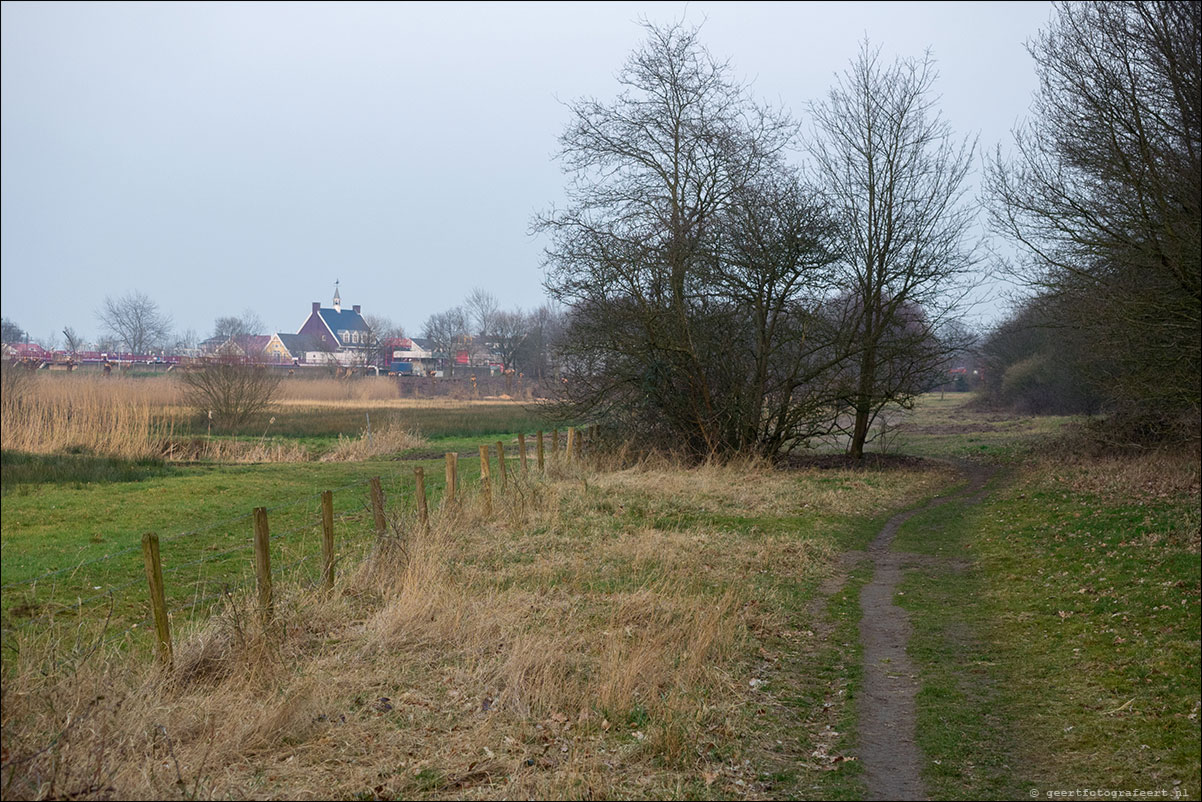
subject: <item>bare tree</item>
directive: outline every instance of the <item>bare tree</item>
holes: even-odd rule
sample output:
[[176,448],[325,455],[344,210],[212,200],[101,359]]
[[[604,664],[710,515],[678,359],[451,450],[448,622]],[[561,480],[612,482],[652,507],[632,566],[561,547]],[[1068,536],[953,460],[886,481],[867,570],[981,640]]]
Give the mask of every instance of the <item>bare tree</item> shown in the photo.
[[212,337],[221,337],[227,340],[262,334],[266,328],[261,317],[255,312],[248,308],[237,316],[225,316],[219,317],[215,320]]
[[431,315],[423,325],[422,336],[430,340],[434,353],[444,358],[448,377],[452,375],[457,351],[471,337],[468,333],[469,327],[467,316],[462,307],[454,307],[443,312]]
[[220,426],[236,429],[249,421],[251,417],[267,408],[274,398],[282,377],[280,373],[242,358],[230,356],[208,358],[201,363],[186,368],[176,374],[189,404],[201,414],[211,413]]
[[999,150],[986,175],[993,227],[1020,247],[1022,256],[1014,272],[1059,312],[1050,322],[1086,330],[1092,351],[1107,356],[1087,366],[1106,395],[1109,408],[1151,435],[1183,421],[1197,432],[1202,381],[1202,245],[1202,33],[1200,4],[1165,2],[1058,3],[1052,25],[1027,44],[1041,81],[1029,122],[1014,132],[1015,154],[1008,161]]
[[493,331],[490,340],[497,354],[501,357],[502,365],[505,370],[514,369],[516,356],[533,327],[531,317],[520,309],[495,313],[493,325]]
[[184,351],[189,351],[196,348],[201,339],[195,329],[189,328],[177,334],[172,345],[172,349],[177,353]]
[[514,356],[515,366],[520,370],[542,382],[556,377],[558,361],[557,356],[557,349],[567,325],[567,321],[563,309],[556,304],[550,303],[542,305],[529,314],[529,332],[522,340]]
[[360,348],[357,354],[361,365],[383,367],[387,353],[392,347],[394,341],[405,336],[402,327],[396,324],[386,316],[370,314],[363,317],[368,327],[367,331],[360,333]]
[[170,316],[160,310],[159,305],[139,291],[133,291],[118,298],[106,297],[96,314],[104,332],[111,336],[118,346],[133,354],[145,354],[164,345],[170,340],[172,324]]
[[500,305],[495,295],[477,287],[472,290],[464,301],[463,307],[468,317],[472,332],[482,339],[487,340],[493,335],[500,309]]
[[[975,210],[965,202],[966,182],[976,144],[969,139],[958,140],[935,107],[933,87],[937,74],[929,53],[921,60],[902,59],[883,65],[879,49],[864,43],[858,56],[822,101],[809,104],[815,127],[808,146],[815,174],[840,235],[843,274],[840,281],[853,295],[841,327],[851,338],[847,346],[856,353],[855,382],[845,402],[854,418],[849,453],[860,459],[872,420],[887,403],[906,402],[919,383],[896,381],[896,369],[905,363],[921,373],[930,371],[945,352],[935,346],[962,293],[961,284],[977,264],[976,251],[968,242]],[[914,360],[896,348],[907,341],[931,358]]]
[[647,40],[628,60],[618,76],[623,92],[610,104],[588,98],[569,105],[572,121],[561,137],[560,159],[571,178],[568,207],[545,214],[535,226],[554,240],[547,250],[547,287],[553,298],[568,307],[571,321],[561,350],[567,373],[565,396],[572,414],[603,418],[626,430],[704,455],[739,447],[726,436],[732,409],[713,376],[733,351],[726,326],[737,316],[717,298],[711,278],[722,220],[743,189],[780,168],[780,156],[797,130],[787,115],[754,103],[745,88],[731,80],[729,66],[714,59],[699,42],[697,29],[645,24]]
[[62,331],[62,334],[65,342],[66,348],[71,355],[75,356],[83,344],[83,338],[70,326],[65,326]]

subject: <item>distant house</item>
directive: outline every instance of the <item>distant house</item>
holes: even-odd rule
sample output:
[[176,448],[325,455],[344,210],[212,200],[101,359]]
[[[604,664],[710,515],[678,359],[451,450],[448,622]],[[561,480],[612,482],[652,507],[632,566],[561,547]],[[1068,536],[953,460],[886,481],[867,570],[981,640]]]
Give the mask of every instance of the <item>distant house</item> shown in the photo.
[[264,348],[264,353],[268,360],[277,363],[305,363],[307,353],[320,350],[317,341],[308,335],[279,332],[272,335]]
[[19,343],[7,343],[3,345],[3,353],[5,358],[15,360],[42,361],[52,358],[52,353],[36,343]]
[[435,368],[437,360],[433,352],[433,345],[429,339],[400,337],[384,342],[382,367],[393,372],[411,372],[416,375],[422,375],[425,371]]
[[264,350],[271,338],[267,335],[237,335],[223,338],[219,336],[210,337],[199,344],[200,352],[205,355],[214,356],[243,358],[253,361],[264,361]]
[[313,302],[310,314],[296,334],[310,336],[317,347],[313,351],[332,354],[349,351],[359,351],[370,347],[370,329],[361,314],[359,305],[355,305],[349,311],[342,308],[339,292],[336,288],[331,308],[321,307],[319,302]]

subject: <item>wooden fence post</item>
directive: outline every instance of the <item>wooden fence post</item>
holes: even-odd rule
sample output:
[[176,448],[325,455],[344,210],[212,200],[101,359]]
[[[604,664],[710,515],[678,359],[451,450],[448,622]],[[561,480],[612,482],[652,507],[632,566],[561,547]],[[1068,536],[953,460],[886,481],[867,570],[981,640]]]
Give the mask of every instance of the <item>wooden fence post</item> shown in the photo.
[[445,464],[446,486],[444,493],[444,507],[452,504],[456,501],[457,481],[457,452],[447,452],[445,455]]
[[507,467],[505,461],[504,447],[502,441],[497,441],[496,444],[498,457],[499,469],[502,490],[507,489]]
[[528,466],[527,462],[528,458],[525,437],[523,433],[518,433],[518,444],[520,455],[520,459],[521,469],[524,474],[528,471]]
[[369,480],[371,501],[373,513],[375,532],[378,537],[384,537],[387,533],[387,522],[384,509],[384,498],[380,478],[374,477]]
[[273,613],[272,581],[269,550],[270,540],[266,507],[259,507],[254,509],[253,519],[254,523],[254,541],[255,563],[260,613],[265,630],[270,623]]
[[165,593],[162,575],[158,535],[154,533],[144,533],[142,540],[142,546],[156,633],[157,649],[160,661],[166,666],[170,667],[173,657],[173,650],[168,616],[165,601]]
[[485,505],[486,514],[491,516],[492,512],[491,483],[489,461],[489,448],[485,445],[479,446],[481,479],[482,493]]
[[419,522],[423,529],[428,529],[429,523],[429,518],[426,493],[424,481],[424,469],[418,466],[415,470],[416,494]]
[[541,430],[537,430],[537,465],[540,472],[545,472],[544,451],[544,432]]
[[559,432],[557,427],[552,432],[551,459],[552,468],[558,464],[559,456]]
[[335,571],[334,562],[333,491],[324,491],[321,495],[322,541],[323,570],[322,575],[323,583],[327,589],[333,589]]
[[574,458],[573,450],[576,446],[575,427],[567,427],[567,438],[565,456],[565,462],[570,464]]

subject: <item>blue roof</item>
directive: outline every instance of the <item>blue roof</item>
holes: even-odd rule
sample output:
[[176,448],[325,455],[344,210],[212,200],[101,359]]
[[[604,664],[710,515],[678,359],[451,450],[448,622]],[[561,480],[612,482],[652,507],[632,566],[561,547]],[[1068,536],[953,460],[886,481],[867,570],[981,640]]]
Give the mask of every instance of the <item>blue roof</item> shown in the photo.
[[319,308],[318,313],[332,332],[336,333],[340,331],[368,331],[369,329],[361,314],[352,310],[346,310],[338,311],[332,308]]

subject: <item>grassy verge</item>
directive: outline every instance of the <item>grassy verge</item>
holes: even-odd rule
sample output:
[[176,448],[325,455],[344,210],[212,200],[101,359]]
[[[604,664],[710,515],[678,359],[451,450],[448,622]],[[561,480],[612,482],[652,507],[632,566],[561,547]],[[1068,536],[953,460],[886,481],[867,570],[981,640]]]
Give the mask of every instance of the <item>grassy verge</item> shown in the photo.
[[1027,460],[979,507],[951,504],[910,520],[900,533],[894,548],[935,556],[907,576],[898,601],[910,611],[915,628],[910,650],[922,667],[918,736],[928,759],[925,776],[934,798],[1012,798],[1076,788],[1159,789],[1170,798],[1197,798],[1199,787],[1199,571],[1197,468],[1184,461],[1141,470],[1138,459],[1084,462]]
[[[606,474],[571,473],[550,482],[515,482],[496,497],[491,517],[469,495],[462,512],[440,519],[428,537],[410,530],[403,563],[372,562],[356,573],[347,566],[332,597],[280,588],[280,623],[271,639],[256,633],[252,611],[231,607],[203,626],[184,630],[175,669],[166,683],[143,664],[110,650],[79,658],[70,670],[42,676],[46,660],[5,660],[4,748],[23,760],[7,769],[8,795],[71,794],[95,778],[115,795],[149,798],[182,786],[195,796],[304,796],[313,789],[338,798],[747,798],[825,796],[853,799],[860,791],[857,762],[847,759],[857,657],[854,635],[860,567],[827,599],[821,585],[844,570],[837,554],[870,538],[884,515],[937,486],[941,474],[900,470],[889,476],[840,471],[779,472],[756,466],[645,466]],[[88,721],[38,752],[81,715]]]

